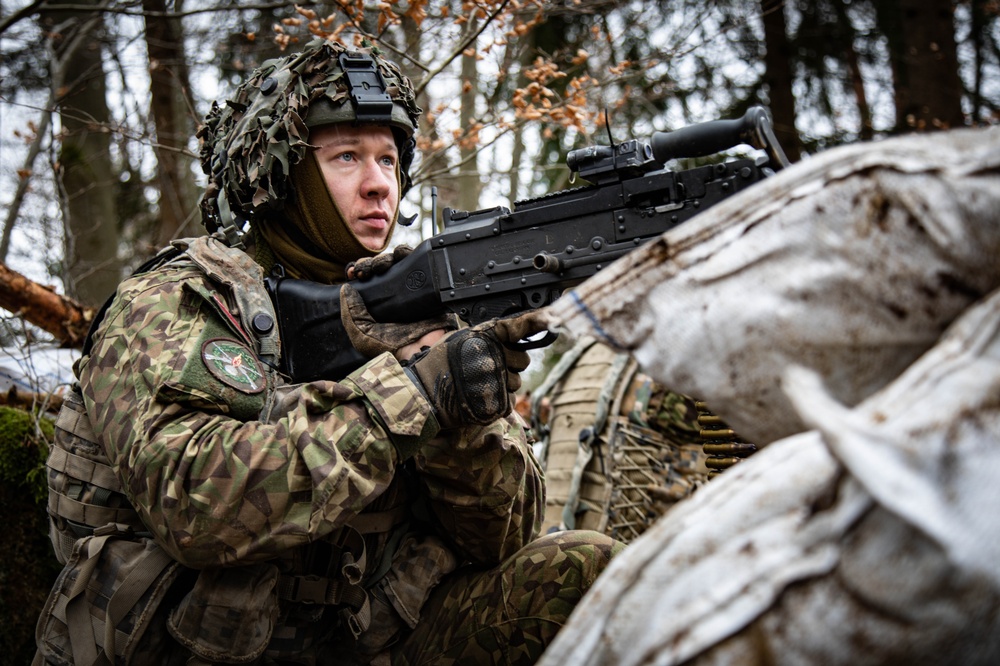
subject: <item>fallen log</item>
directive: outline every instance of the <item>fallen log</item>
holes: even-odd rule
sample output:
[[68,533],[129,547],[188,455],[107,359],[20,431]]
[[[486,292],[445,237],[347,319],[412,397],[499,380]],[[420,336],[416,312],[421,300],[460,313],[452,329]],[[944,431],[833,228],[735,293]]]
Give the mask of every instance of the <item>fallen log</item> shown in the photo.
[[0,263],[0,307],[49,333],[59,340],[66,347],[81,347],[96,310],[83,305],[68,297],[58,294],[50,287],[39,284]]

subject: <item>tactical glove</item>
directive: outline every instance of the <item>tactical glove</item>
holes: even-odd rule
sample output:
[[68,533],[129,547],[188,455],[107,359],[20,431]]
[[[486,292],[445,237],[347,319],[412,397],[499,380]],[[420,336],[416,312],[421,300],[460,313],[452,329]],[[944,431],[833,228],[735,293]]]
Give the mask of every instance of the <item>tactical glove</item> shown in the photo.
[[376,275],[383,275],[391,266],[409,255],[413,252],[413,248],[404,244],[395,247],[391,253],[385,253],[370,257],[363,258],[347,264],[346,268],[349,279],[367,280]]
[[443,429],[466,425],[486,425],[510,413],[515,401],[515,392],[521,388],[520,372],[527,368],[530,359],[527,352],[513,348],[516,342],[546,329],[540,311],[532,311],[517,317],[494,320],[450,334],[431,347],[417,354],[408,366],[428,397]]
[[388,351],[394,354],[405,346],[417,341],[426,334],[434,330],[455,331],[458,327],[457,319],[453,315],[445,314],[423,321],[412,323],[381,323],[376,321],[369,312],[359,292],[348,283],[341,285],[340,295],[341,315],[342,323],[353,346],[361,353],[369,358],[373,358],[384,352]]

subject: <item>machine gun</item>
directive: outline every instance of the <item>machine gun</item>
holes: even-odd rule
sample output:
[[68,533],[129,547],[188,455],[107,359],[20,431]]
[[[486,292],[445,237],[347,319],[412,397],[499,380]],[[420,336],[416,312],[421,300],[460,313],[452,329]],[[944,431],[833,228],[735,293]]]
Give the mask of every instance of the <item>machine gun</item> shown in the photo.
[[[650,143],[633,139],[611,146],[594,146],[571,151],[566,158],[568,168],[591,185],[514,203],[514,210],[502,206],[473,212],[443,209],[444,231],[420,243],[413,252],[382,275],[353,283],[376,321],[408,323],[450,311],[471,325],[547,305],[563,293],[630,251],[787,165],[787,159],[774,137],[766,110],[754,106],[741,119],[709,121],[672,132],[655,132]],[[342,378],[369,360],[354,349],[341,322],[340,287],[271,275],[265,281],[276,310],[282,343],[282,369],[296,381]],[[662,167],[673,158],[706,156],[744,143],[766,151],[757,159],[741,159],[674,172]]]

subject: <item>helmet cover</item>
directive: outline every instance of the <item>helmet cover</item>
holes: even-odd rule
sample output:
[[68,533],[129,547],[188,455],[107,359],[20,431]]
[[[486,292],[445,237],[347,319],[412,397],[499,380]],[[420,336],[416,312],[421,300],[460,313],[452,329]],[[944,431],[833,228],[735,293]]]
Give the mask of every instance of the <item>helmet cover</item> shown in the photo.
[[279,209],[289,195],[289,167],[301,161],[309,147],[309,128],[337,122],[374,123],[391,126],[404,143],[400,146],[401,196],[409,186],[408,169],[413,156],[413,136],[421,110],[416,104],[412,84],[395,63],[381,57],[373,47],[350,51],[339,43],[317,37],[299,53],[265,61],[222,107],[216,101],[199,131],[201,167],[210,179],[201,203],[203,222],[211,233],[223,228],[231,241],[239,236],[239,227],[257,211]]

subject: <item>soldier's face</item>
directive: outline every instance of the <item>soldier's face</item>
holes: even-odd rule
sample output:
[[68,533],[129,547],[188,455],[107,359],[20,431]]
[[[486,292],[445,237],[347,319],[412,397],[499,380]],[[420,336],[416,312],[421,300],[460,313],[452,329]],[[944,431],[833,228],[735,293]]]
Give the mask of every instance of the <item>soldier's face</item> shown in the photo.
[[310,131],[310,143],[317,146],[316,157],[327,186],[346,223],[361,243],[370,250],[377,251],[383,249],[394,221],[399,198],[399,186],[396,174],[398,167],[398,152],[391,129],[385,127],[338,124],[320,127]]

